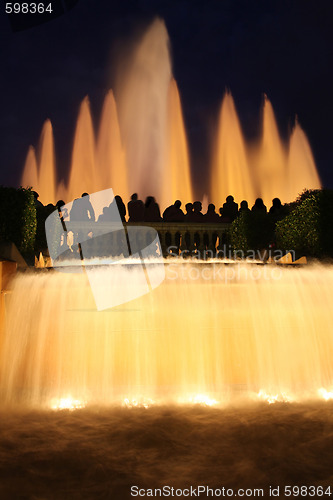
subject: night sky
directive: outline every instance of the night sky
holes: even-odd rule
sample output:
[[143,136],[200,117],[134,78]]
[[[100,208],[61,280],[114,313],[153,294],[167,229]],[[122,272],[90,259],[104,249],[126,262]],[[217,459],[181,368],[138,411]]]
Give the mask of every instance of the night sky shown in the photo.
[[116,61],[124,51],[124,44],[140,34],[157,15],[164,19],[170,36],[174,75],[179,87],[196,178],[205,181],[212,133],[225,88],[231,88],[245,135],[249,138],[255,138],[259,131],[259,119],[263,93],[267,94],[274,107],[281,135],[286,138],[296,114],[310,141],[324,186],[333,188],[332,142],[333,90],[333,1],[214,0],[79,0],[75,7],[57,19],[24,31],[13,32],[2,3],[0,12],[1,68],[0,158],[1,164],[0,184],[18,186],[28,146],[37,145],[44,119],[50,118],[54,128],[57,162],[64,177],[69,163],[76,119],[81,100],[88,94],[91,100],[94,121],[97,125],[105,92],[114,85]]

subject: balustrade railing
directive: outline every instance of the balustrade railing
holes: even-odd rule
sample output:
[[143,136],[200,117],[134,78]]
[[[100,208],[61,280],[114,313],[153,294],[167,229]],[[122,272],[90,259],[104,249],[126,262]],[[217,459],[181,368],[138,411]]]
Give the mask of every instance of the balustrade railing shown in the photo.
[[[226,223],[213,224],[209,223],[172,223],[162,222],[160,223],[145,223],[143,224],[152,227],[158,232],[164,256],[170,255],[184,255],[193,253],[195,251],[203,252],[209,250],[215,253],[222,244],[226,241],[227,233],[230,224]],[[130,226],[129,222],[127,225]]]
[[[67,243],[75,245],[75,243],[85,241],[89,248],[89,254],[98,257],[121,253],[121,248],[127,248],[129,241],[135,239],[135,247],[143,249],[152,242],[153,234],[151,227],[157,231],[161,244],[163,256],[174,255],[188,256],[198,251],[201,255],[206,251],[212,252],[213,256],[227,242],[227,234],[230,224],[226,223],[187,223],[151,222],[129,223],[120,224],[109,222],[92,223],[86,222],[65,222],[67,233]],[[66,238],[61,238],[62,242],[66,245]],[[68,237],[71,232],[72,236]]]

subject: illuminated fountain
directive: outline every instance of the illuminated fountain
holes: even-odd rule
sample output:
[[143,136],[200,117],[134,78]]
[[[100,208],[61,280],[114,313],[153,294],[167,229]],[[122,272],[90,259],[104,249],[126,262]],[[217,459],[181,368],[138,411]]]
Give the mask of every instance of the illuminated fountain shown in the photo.
[[91,115],[89,99],[85,98],[81,105],[75,133],[71,167],[69,179],[68,192],[68,196],[73,199],[79,196],[84,192],[88,190],[94,192],[97,186],[97,180],[95,146],[95,141]]
[[[37,176],[33,164],[33,153],[30,147],[23,174],[22,186],[33,186],[39,193],[42,202],[54,202],[59,198],[69,201],[86,191],[93,192],[111,187],[127,201],[133,192],[138,191],[142,198],[153,194],[160,202],[162,207],[174,202],[177,197],[187,200],[193,200],[186,134],[182,114],[180,98],[176,83],[172,76],[168,36],[164,23],[157,19],[150,27],[132,55],[131,63],[121,73],[116,90],[117,100],[111,90],[106,95],[101,116],[97,140],[96,142],[91,116],[90,105],[88,96],[82,101],[76,126],[71,163],[67,187],[63,183],[56,189],[55,182],[50,171],[51,163],[40,162]],[[43,179],[47,179],[47,187]]]
[[261,142],[258,149],[255,173],[257,188],[261,197],[268,203],[278,195],[283,203],[291,200],[288,197],[288,193],[284,192],[287,179],[287,153],[285,147],[280,138],[274,114],[273,107],[265,95],[263,110],[262,135]]
[[39,176],[38,181],[40,190],[43,195],[44,202],[55,199],[56,195],[55,172],[55,161],[54,144],[52,124],[49,119],[44,124],[41,136],[39,163]]
[[176,81],[172,79],[169,86],[168,97],[168,112],[167,135],[167,146],[163,176],[161,206],[168,206],[177,199],[184,200],[193,200],[191,180],[189,154],[183,117],[182,115],[180,97]]
[[[331,440],[333,385],[333,335],[332,322],[333,266],[315,265],[289,269],[271,265],[253,265],[169,260],[166,264],[166,280],[150,293],[113,308],[97,312],[87,273],[70,274],[47,270],[17,274],[8,291],[1,294],[5,324],[0,337],[0,402],[2,410],[2,435],[0,452],[2,460],[1,498],[103,498],[128,498],[132,485],[159,487],[204,484],[214,487],[222,484],[237,497],[237,488],[265,487],[265,497],[278,484],[282,495],[284,485],[308,485],[307,493],[330,496],[332,452]],[[193,199],[187,142],[178,90],[167,59],[163,74],[163,99],[156,98],[162,114],[156,117],[157,128],[149,131],[150,144],[143,145],[141,177],[135,177],[136,165],[131,140],[140,142],[140,133],[132,122],[126,141],[119,94],[110,91],[105,98],[97,134],[93,129],[88,97],[82,102],[76,128],[68,180],[55,182],[52,129],[47,121],[39,149],[29,148],[22,184],[34,186],[45,204],[58,198],[70,201],[84,191],[93,192],[110,186],[126,200],[132,191],[156,195],[162,206],[179,198],[184,202]],[[243,137],[233,100],[229,91],[223,101],[214,151],[210,199],[220,205],[228,194],[234,194],[237,202],[262,195],[267,205],[275,195],[290,201],[304,188],[320,187],[309,143],[298,122],[287,145],[280,140],[271,104],[265,100],[262,138],[250,145]],[[160,52],[168,59],[166,30],[161,21],[153,25],[151,35],[161,36]],[[114,279],[108,284],[117,300],[123,290],[118,278],[123,269],[114,265]],[[305,486],[286,487],[296,495],[303,494]],[[103,269],[97,276],[104,288],[107,283]],[[128,268],[132,278],[138,269],[131,261]],[[144,118],[145,126],[155,126],[152,116]],[[155,164],[144,165],[150,151]],[[150,34],[144,42],[150,51]],[[265,170],[271,160],[273,168]]]
[[215,203],[221,203],[230,194],[234,195],[235,200],[239,203],[244,199],[248,201],[250,206],[257,197],[261,197],[269,207],[274,197],[279,197],[283,203],[293,201],[305,189],[319,189],[321,185],[309,143],[297,120],[288,145],[281,141],[272,105],[265,95],[262,111],[262,132],[259,141],[252,143],[244,141],[233,99],[229,91],[227,91],[222,102],[215,148],[215,153],[212,168],[211,194]]
[[22,186],[33,186],[36,190],[39,186],[38,179],[38,175],[36,155],[34,147],[30,146],[28,150],[21,181]]
[[127,70],[122,72],[122,77],[118,84],[120,126],[123,133],[124,143],[127,154],[128,167],[131,173],[129,183],[131,192],[139,191],[143,197],[151,194],[160,199],[162,194],[162,177],[164,170],[164,160],[166,155],[168,91],[172,74],[168,43],[168,35],[164,23],[157,19],[145,34],[135,50]]
[[[7,299],[7,328],[1,351],[1,401],[49,405],[51,401],[97,402],[106,404],[118,401],[188,401],[192,400],[223,401],[239,390],[248,397],[254,394],[269,398],[300,398],[317,396],[318,389],[327,395],[333,388],[333,375],[330,363],[333,345],[329,307],[332,296],[333,268],[296,269],[292,272],[275,268],[253,268],[269,277],[257,279],[246,266],[237,267],[241,277],[232,275],[236,268],[222,267],[222,282],[199,275],[202,269],[211,270],[218,264],[213,262],[209,269],[183,263],[174,269],[169,265],[167,281],[150,294],[122,306],[101,312],[96,311],[86,275],[49,274],[19,276],[14,282],[12,295]],[[77,122],[68,185],[56,188],[54,177],[53,137],[50,122],[45,124],[37,168],[33,149],[29,150],[24,173],[24,184],[37,183],[43,201],[56,194],[71,200],[85,191],[92,192],[111,186],[127,200],[130,193],[138,190],[140,196],[155,195],[163,207],[178,198],[185,202],[193,199],[189,156],[178,88],[171,71],[167,32],[163,22],[157,19],[151,26],[135,50],[117,85],[115,97],[111,91],[105,97],[97,140],[94,133],[88,97],[83,100]],[[317,188],[320,184],[308,141],[297,122],[288,148],[280,139],[271,102],[264,98],[262,138],[255,145],[245,142],[231,93],[227,91],[222,102],[212,168],[211,199],[220,205],[228,194],[234,194],[237,203],[246,198],[251,204],[258,195],[268,204],[274,196],[288,201],[304,188]],[[193,275],[187,280],[179,276],[190,269]],[[306,172],[305,181],[299,172]]]
[[320,181],[309,143],[305,134],[296,118],[295,125],[291,135],[290,141],[288,161],[288,174],[289,178],[287,183],[289,187],[288,199],[295,199],[302,190],[304,186],[320,187]]
[[253,204],[255,200],[254,181],[249,165],[245,144],[231,92],[226,91],[221,108],[218,131],[217,143],[212,173],[212,184],[211,186],[212,198],[218,207],[222,200],[224,202],[228,195],[232,194],[237,201],[247,200],[249,204]]
[[97,161],[99,168],[99,182],[96,191],[104,189],[108,186],[117,186],[117,193],[125,200],[129,199],[128,184],[128,179],[126,157],[125,149],[122,144],[120,130],[118,120],[116,103],[113,92],[109,91],[105,98],[103,106],[97,144]]
[[[127,201],[133,192],[138,192],[140,197],[155,196],[163,209],[178,198],[185,203],[193,200],[189,153],[178,88],[172,74],[167,30],[162,20],[157,19],[151,25],[119,72],[115,94],[111,90],[106,94],[97,135],[94,131],[88,96],[82,101],[76,125],[71,162],[67,182],[56,180],[51,122],[47,120],[44,126],[38,151],[38,169],[33,150],[29,148],[21,182],[24,187],[31,186],[39,192],[42,203],[56,202],[58,198],[69,201],[85,192],[93,192],[111,187]],[[213,201],[219,208],[230,193],[239,204],[244,198],[252,205],[256,197],[261,196],[269,207],[274,197],[280,197],[283,202],[291,201],[306,188],[316,189],[321,185],[309,143],[299,124],[295,125],[288,144],[284,144],[280,137],[271,103],[265,96],[262,114],[262,136],[254,143],[245,140],[231,93],[227,90],[222,102],[213,150],[208,201]],[[203,198],[203,192],[195,197]]]
[[46,120],[43,126],[37,154],[39,168],[37,165],[36,154],[34,148],[30,146],[28,151],[21,183],[24,186],[32,186],[35,190],[37,189],[40,195],[40,201],[46,204],[55,199],[56,195],[56,182],[55,161],[54,144],[52,124],[51,124],[50,120]]

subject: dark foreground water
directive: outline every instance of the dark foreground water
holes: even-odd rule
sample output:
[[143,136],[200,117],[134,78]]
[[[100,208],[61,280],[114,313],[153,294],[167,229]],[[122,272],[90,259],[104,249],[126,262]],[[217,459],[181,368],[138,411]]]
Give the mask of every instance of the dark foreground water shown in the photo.
[[280,498],[284,498],[281,489],[284,485],[333,486],[333,402],[317,402],[304,404],[277,403],[270,405],[264,403],[220,409],[197,406],[91,409],[52,411],[0,412],[0,499],[125,499],[132,498],[130,488],[135,485],[145,489],[168,486],[172,498],[172,487],[181,489],[206,485],[216,489],[229,488],[263,488],[265,497],[269,498],[269,486],[280,486]]

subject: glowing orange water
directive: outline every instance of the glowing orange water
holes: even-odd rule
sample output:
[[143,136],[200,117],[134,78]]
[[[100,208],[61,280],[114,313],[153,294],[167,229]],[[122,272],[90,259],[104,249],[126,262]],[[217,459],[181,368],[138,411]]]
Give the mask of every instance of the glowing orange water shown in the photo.
[[288,160],[288,185],[289,189],[288,196],[288,200],[292,200],[296,198],[298,194],[302,192],[306,188],[316,189],[321,187],[321,184],[312,153],[308,140],[297,120],[291,135]]
[[57,197],[57,201],[60,200],[64,201],[66,204],[66,200],[68,199],[67,191],[67,188],[64,181],[62,179],[58,184],[56,192],[57,194],[56,199]]
[[39,192],[38,176],[37,165],[35,150],[33,146],[29,146],[29,147],[24,167],[21,182],[22,187],[32,187],[35,191]]
[[[53,140],[51,123],[47,121],[43,127],[37,170],[32,148],[29,150],[21,182],[22,186],[31,186],[39,192],[41,200],[45,203],[54,202],[56,197],[69,201],[86,191],[91,193],[101,189],[113,188],[115,194],[120,194],[126,202],[133,192],[138,192],[140,197],[154,194],[163,209],[178,198],[184,203],[193,200],[189,156],[179,94],[176,83],[172,77],[168,35],[164,22],[157,18],[136,45],[130,58],[122,63],[114,97],[111,90],[106,96],[102,112],[96,147],[88,97],[82,102],[77,122],[74,140],[71,165],[68,182],[55,185]],[[213,155],[210,177],[210,190],[207,201],[213,201],[219,208],[230,193],[239,204],[245,198],[251,206],[257,196],[262,196],[269,207],[274,197],[280,197],[283,202],[292,201],[304,188],[316,188],[321,185],[307,138],[297,123],[291,136],[289,147],[281,141],[271,103],[266,97],[264,103],[262,133],[257,145],[245,142],[231,93],[226,91],[222,104]],[[204,193],[196,193],[201,199]]]
[[224,96],[221,108],[219,121],[217,143],[211,178],[211,189],[212,199],[216,206],[220,206],[225,200],[228,195],[233,195],[237,204],[245,199],[250,203],[254,203],[255,195],[253,185],[253,176],[249,167],[244,140],[233,99],[231,93],[227,91]]
[[71,169],[70,173],[67,196],[69,201],[75,198],[80,197],[83,192],[91,193],[97,191],[96,172],[96,158],[94,133],[90,109],[90,103],[87,96],[81,104],[74,140]]
[[177,198],[185,203],[193,200],[189,155],[186,134],[182,112],[180,97],[176,81],[172,79],[169,86],[168,107],[168,131],[167,146],[166,163],[163,175],[164,176],[161,203],[165,207],[173,203]]
[[132,56],[132,60],[126,71],[124,71],[116,89],[116,94],[118,98],[120,126],[126,150],[129,172],[129,191],[138,192],[141,198],[151,194],[160,200],[162,195],[162,177],[165,164],[167,129],[167,104],[169,84],[171,77],[171,69],[168,34],[163,21],[157,19],[151,25],[139,43]]
[[97,144],[97,161],[98,165],[97,186],[97,190],[111,188],[115,189],[115,193],[121,195],[124,201],[129,199],[127,169],[125,152],[121,140],[116,103],[111,89],[107,94],[104,101],[101,118]]
[[[299,399],[313,396],[328,397],[333,388],[333,337],[331,308],[333,284],[333,268],[320,266],[291,270],[272,267],[230,266],[220,267],[218,276],[204,266],[188,264],[168,266],[166,281],[151,293],[118,307],[100,312],[96,310],[86,276],[62,273],[21,275],[16,278],[12,294],[6,296],[6,328],[0,352],[0,403],[50,404],[52,400],[62,401],[70,395],[77,402],[100,402],[106,404],[126,399],[136,401],[140,398],[153,401],[195,401],[200,395],[200,399],[223,401],[237,388],[249,397],[254,393],[268,400],[280,394],[285,399]],[[106,278],[101,270],[101,283]]]
[[56,185],[55,158],[53,132],[52,125],[50,120],[46,120],[43,127],[41,135],[39,153],[39,182],[38,182],[40,193],[40,201],[44,204],[53,203],[57,202],[55,189]]
[[262,139],[256,157],[256,166],[255,173],[257,190],[260,196],[269,207],[273,198],[280,197],[282,202],[290,201],[287,196],[285,187],[287,182],[287,156],[286,151],[279,134],[277,125],[272,105],[265,95],[263,110]]
[[258,145],[246,144],[242,136],[239,122],[231,94],[227,92],[223,100],[220,116],[215,158],[213,164],[211,186],[212,199],[224,201],[226,194],[232,194],[238,203],[245,198],[251,205],[255,197],[261,197],[269,208],[274,197],[279,197],[283,203],[294,200],[305,188],[314,189],[321,187],[319,178],[308,140],[297,122],[290,138],[289,155],[286,146],[281,139],[279,133],[272,105],[265,95],[262,113],[262,134]]

